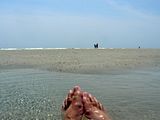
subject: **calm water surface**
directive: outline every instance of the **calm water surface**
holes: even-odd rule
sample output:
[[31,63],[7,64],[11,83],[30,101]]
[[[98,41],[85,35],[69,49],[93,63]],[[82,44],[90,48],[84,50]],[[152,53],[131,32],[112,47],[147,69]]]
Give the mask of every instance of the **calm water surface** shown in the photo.
[[80,74],[60,73],[30,69],[11,69],[9,70],[0,70],[0,119],[9,120],[43,120],[61,120],[61,115],[60,110],[62,102],[66,95],[69,89],[76,85],[80,85],[82,89],[92,93],[94,95],[101,101],[108,110],[110,115],[113,120],[160,120],[160,70],[150,71],[132,71],[124,73],[119,74],[91,75]]

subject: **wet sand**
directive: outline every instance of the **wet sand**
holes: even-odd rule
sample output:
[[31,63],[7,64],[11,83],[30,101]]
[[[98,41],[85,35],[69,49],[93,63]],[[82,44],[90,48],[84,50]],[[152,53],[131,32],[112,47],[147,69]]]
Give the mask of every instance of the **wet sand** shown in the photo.
[[48,50],[14,50],[8,51],[4,50],[0,50],[0,67],[3,68],[32,68],[43,69],[51,71],[61,72],[78,73],[104,73],[116,71],[120,71],[134,69],[146,69],[159,68],[160,66],[160,49],[52,49]]
[[[108,110],[113,120],[159,120],[160,116],[159,102],[160,98],[159,93],[160,89],[159,85],[160,71],[160,49],[57,49],[59,50],[54,49],[50,50],[0,50],[0,118],[5,119],[52,119],[61,120],[61,115],[60,108],[63,100],[65,97],[69,89],[76,85],[80,85],[85,90],[96,96],[104,105]],[[86,73],[84,74],[73,74],[75,73]],[[118,74],[114,73],[118,70]],[[110,74],[102,74],[104,73],[112,73]]]

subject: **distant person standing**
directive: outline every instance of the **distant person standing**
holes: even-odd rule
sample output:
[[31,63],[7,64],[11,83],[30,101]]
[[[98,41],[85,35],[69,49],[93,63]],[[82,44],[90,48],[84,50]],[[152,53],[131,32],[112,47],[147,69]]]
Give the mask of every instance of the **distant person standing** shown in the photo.
[[94,48],[98,48],[98,43],[96,44],[94,44]]

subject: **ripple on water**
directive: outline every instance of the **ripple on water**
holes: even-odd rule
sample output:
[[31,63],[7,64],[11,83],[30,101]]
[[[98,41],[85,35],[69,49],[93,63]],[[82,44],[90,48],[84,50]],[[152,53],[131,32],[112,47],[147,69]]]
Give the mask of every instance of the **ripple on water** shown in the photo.
[[159,96],[160,87],[156,87],[160,85],[160,75],[158,72],[148,71],[139,71],[121,74],[95,75],[72,74],[66,73],[57,73],[45,71],[36,70],[32,69],[14,69],[10,70],[1,70],[0,73],[0,119],[10,120],[11,119],[36,119],[34,120],[43,119],[61,120],[61,115],[60,110],[61,104],[69,89],[78,84],[85,90],[92,93],[94,95],[108,108],[110,114],[114,120],[137,120],[135,119],[149,120],[153,119],[155,120],[159,120],[160,116],[160,94]]

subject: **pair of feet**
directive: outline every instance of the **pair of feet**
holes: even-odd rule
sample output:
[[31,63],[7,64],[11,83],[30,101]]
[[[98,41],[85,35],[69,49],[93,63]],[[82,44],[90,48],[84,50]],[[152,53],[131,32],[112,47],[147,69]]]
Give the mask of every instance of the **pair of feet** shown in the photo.
[[68,94],[63,103],[62,107],[62,111],[64,120],[79,120],[86,119],[86,118],[90,120],[111,120],[105,112],[104,108],[101,103],[97,101],[97,99],[90,94],[86,92],[81,91],[80,87],[79,86],[75,86],[72,90],[70,90]]

